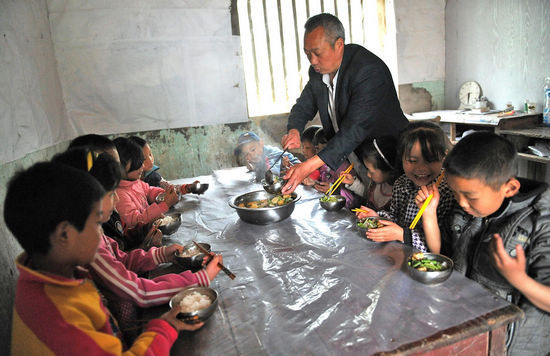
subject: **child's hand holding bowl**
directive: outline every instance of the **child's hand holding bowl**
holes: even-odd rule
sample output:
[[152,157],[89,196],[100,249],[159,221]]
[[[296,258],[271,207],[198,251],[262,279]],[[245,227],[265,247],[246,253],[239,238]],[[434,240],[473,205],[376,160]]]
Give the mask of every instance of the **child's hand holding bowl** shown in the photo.
[[172,186],[165,190],[165,196],[164,200],[166,204],[170,207],[174,205],[179,201],[179,197],[176,191],[174,186],[172,184]]

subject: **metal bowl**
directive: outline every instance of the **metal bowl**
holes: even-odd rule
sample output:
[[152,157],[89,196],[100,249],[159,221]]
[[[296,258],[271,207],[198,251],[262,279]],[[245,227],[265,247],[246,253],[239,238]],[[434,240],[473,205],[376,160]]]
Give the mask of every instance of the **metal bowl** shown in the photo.
[[208,183],[192,183],[187,187],[188,191],[189,192],[195,194],[201,194],[203,193],[208,189],[209,185]]
[[184,297],[195,292],[197,292],[203,295],[208,296],[211,300],[211,304],[204,308],[191,312],[180,312],[177,316],[177,318],[187,323],[191,324],[200,322],[205,321],[213,314],[217,307],[218,301],[218,293],[213,289],[208,287],[197,286],[189,287],[182,290],[171,298],[168,305],[172,308],[177,307],[175,308],[180,308],[180,303]]
[[[202,263],[205,256],[192,242],[184,246],[184,250],[182,255],[179,254],[177,250],[175,253],[175,262],[179,265],[185,269],[193,269],[202,267]],[[210,244],[206,243],[201,243],[197,243],[206,249],[206,250],[210,252],[211,248]]]
[[170,214],[165,214],[165,218],[159,219],[160,222],[158,226],[159,230],[165,235],[170,235],[177,231],[181,224],[181,214],[179,213],[168,213]]
[[377,216],[369,216],[367,217],[357,221],[357,228],[359,232],[361,237],[366,237],[366,233],[369,229],[369,227],[365,226],[361,226],[358,224],[366,222],[364,221],[368,219],[369,219],[377,222],[381,220],[385,220],[388,221],[389,219],[384,218]]
[[229,201],[229,205],[237,211],[237,213],[241,219],[247,222],[255,224],[264,225],[280,221],[289,217],[293,211],[296,203],[300,198],[298,194],[294,192],[290,194],[293,198],[293,201],[281,206],[260,208],[253,208],[239,207],[238,205],[242,203],[246,204],[250,202],[266,199],[271,199],[276,196],[276,194],[272,194],[262,190],[243,194],[232,198]]
[[286,181],[281,179],[277,180],[278,181],[273,184],[268,184],[264,178],[261,182],[263,187],[266,192],[273,194],[280,194],[283,187],[286,183]]
[[413,253],[409,256],[406,261],[408,274],[415,280],[425,284],[435,284],[440,283],[448,279],[452,272],[454,264],[452,260],[448,257],[440,254],[430,253],[423,253],[424,258],[438,261],[446,268],[441,271],[420,271],[416,269],[409,265],[409,261],[411,261]]
[[346,201],[344,197],[341,195],[332,195],[331,198],[336,198],[336,201],[323,201],[321,200],[324,196],[319,199],[320,204],[325,210],[330,211],[337,211],[341,209],[345,206]]

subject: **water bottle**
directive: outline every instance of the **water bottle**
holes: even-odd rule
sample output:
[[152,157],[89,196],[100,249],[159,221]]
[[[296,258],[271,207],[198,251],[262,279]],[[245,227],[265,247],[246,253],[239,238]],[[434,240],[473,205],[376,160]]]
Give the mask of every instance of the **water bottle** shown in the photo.
[[543,103],[543,124],[546,125],[550,126],[550,77],[546,77],[545,80],[544,91],[545,97]]

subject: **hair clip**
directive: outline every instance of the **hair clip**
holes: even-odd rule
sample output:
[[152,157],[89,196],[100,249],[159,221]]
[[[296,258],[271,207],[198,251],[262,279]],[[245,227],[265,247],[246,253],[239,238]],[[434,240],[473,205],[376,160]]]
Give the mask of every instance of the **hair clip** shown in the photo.
[[94,159],[98,157],[99,155],[99,153],[93,151],[89,151],[87,155],[87,171],[89,172],[92,168]]
[[93,166],[93,158],[92,151],[89,151],[87,155],[87,171],[89,172]]
[[373,143],[375,148],[386,164],[393,170],[395,170],[394,169],[393,165],[389,162],[380,149],[377,144],[376,139],[373,139]]

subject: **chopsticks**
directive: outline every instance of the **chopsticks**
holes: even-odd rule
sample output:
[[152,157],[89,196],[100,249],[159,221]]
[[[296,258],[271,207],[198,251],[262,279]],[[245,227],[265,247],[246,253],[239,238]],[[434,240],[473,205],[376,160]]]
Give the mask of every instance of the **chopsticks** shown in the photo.
[[[344,177],[342,174],[335,182],[327,191],[325,194],[326,195],[331,196],[341,183],[344,178]],[[342,173],[349,173],[353,167],[353,164],[349,164],[351,165]]]
[[[228,275],[231,280],[235,279],[236,277],[234,274],[221,263],[218,263],[218,265],[222,270],[222,271]],[[203,253],[204,253],[209,256],[212,256],[211,253],[199,244],[193,240],[193,244]]]
[[[433,196],[432,192],[427,198],[418,212],[414,219],[411,223],[409,227],[409,229],[414,229],[420,218],[425,210],[427,206],[430,202]],[[443,171],[438,178],[435,183],[434,189],[438,189],[437,188],[441,182],[444,176],[444,171]]]
[[350,210],[354,212],[359,212],[368,213],[367,211],[359,208],[355,208],[353,209]]

